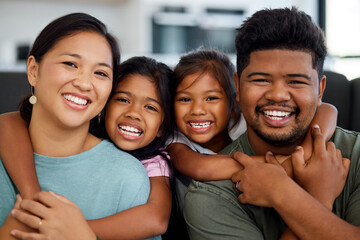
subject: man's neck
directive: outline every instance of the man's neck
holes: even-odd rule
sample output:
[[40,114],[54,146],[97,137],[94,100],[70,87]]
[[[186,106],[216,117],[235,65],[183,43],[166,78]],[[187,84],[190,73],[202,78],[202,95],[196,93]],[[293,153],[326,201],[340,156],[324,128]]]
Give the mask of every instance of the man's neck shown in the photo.
[[257,155],[265,155],[266,152],[270,151],[274,154],[279,155],[290,155],[301,142],[290,145],[278,146],[272,145],[266,142],[262,139],[255,133],[250,131],[248,131],[248,136],[249,142],[256,156]]

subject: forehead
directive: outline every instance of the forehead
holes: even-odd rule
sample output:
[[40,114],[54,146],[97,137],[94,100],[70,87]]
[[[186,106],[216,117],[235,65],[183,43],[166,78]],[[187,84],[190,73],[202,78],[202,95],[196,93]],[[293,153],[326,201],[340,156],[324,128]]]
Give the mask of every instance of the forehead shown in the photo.
[[155,98],[159,98],[158,90],[157,86],[153,80],[146,76],[145,76],[138,74],[128,74],[122,79],[121,79],[116,87],[116,90],[120,90],[132,92],[136,93],[138,95],[147,95],[148,97]]
[[78,32],[65,36],[58,40],[52,48],[47,53],[67,52],[72,53],[80,52],[84,52],[93,54],[97,54],[98,56],[102,56],[106,58],[112,57],[111,47],[105,37],[96,32],[92,31],[85,31],[81,32]]
[[211,74],[207,72],[203,73],[199,72],[195,73],[194,73],[187,76],[181,81],[177,87],[177,91],[182,91],[193,88],[198,88],[205,89],[211,88],[219,90],[223,89],[219,81]]
[[317,71],[313,67],[312,56],[309,52],[296,50],[278,49],[273,49],[269,50],[263,50],[255,51],[250,54],[250,60],[248,66],[243,71],[250,72],[263,72],[271,74],[285,74],[300,73],[312,75],[316,73],[315,79],[317,76]]

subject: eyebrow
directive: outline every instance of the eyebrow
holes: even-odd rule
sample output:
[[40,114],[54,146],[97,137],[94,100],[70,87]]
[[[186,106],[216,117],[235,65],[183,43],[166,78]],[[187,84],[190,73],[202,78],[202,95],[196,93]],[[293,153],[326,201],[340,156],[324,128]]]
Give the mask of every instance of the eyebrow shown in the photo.
[[[128,96],[132,96],[131,92],[125,91],[116,91],[115,90],[114,95],[119,94],[124,94]],[[156,103],[161,106],[163,105],[157,100],[153,98],[147,97],[146,98],[147,101],[151,101]]]
[[[304,78],[308,80],[311,80],[310,76],[309,76],[305,74],[298,73],[295,73],[291,74],[287,74],[284,76],[289,77],[300,77]],[[270,74],[261,72],[252,72],[254,73],[249,73],[251,74],[247,75],[247,77],[251,77],[256,75],[267,76],[271,76]]]
[[[60,55],[63,56],[69,56],[80,59],[82,58],[79,54],[71,53],[64,53]],[[111,70],[113,69],[109,64],[101,62],[98,63],[99,66],[103,66],[111,69]]]
[[[220,90],[212,89],[214,90],[210,90],[206,91],[206,93],[210,93],[214,92],[218,93],[222,93],[222,91]],[[189,93],[185,90],[181,90],[179,91],[178,91],[174,94],[179,94],[184,93],[182,94],[187,94]]]

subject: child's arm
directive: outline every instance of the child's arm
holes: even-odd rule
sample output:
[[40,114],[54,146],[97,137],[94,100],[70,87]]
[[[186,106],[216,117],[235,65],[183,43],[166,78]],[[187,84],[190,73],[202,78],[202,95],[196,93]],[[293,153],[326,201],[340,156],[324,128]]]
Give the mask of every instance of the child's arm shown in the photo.
[[167,151],[168,151],[171,157],[172,162],[176,169],[183,174],[197,180],[204,181],[211,181],[218,180],[231,179],[232,175],[236,172],[242,169],[241,165],[233,159],[228,155],[222,155],[218,154],[214,155],[206,155],[198,153],[194,151],[184,144],[180,143],[172,143],[167,147]]
[[333,105],[325,103],[323,103],[318,107],[309,129],[301,146],[303,147],[304,151],[304,159],[307,160],[311,157],[312,151],[312,143],[311,126],[315,125],[315,124],[319,125],[320,129],[322,130],[322,134],[326,140],[327,141],[329,141],[335,130],[337,122],[337,109]]
[[171,191],[168,177],[151,177],[150,180],[151,189],[148,201],[146,204],[134,207],[105,218],[87,221],[92,229],[101,240],[110,239],[141,239],[148,238],[163,234],[167,229],[169,219],[171,210]]
[[0,115],[0,156],[5,167],[10,177],[20,192],[23,199],[24,198],[31,198],[36,192],[40,191],[40,188],[36,174],[32,148],[26,122],[20,116],[19,112],[13,112]]

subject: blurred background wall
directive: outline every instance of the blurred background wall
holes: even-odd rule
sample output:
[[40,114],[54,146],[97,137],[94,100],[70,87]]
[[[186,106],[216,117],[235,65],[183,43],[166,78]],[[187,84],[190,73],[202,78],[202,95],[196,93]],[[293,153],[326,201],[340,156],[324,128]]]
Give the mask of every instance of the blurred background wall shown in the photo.
[[242,21],[259,9],[296,6],[307,13],[325,30],[329,49],[329,56],[326,62],[326,69],[336,71],[346,75],[349,80],[360,76],[359,58],[360,54],[360,0],[342,0],[340,7],[337,0],[61,0],[0,0],[0,71],[25,71],[25,61],[29,48],[37,35],[44,26],[54,19],[65,14],[73,12],[86,12],[98,18],[106,24],[111,32],[116,36],[120,43],[123,60],[131,56],[140,55],[152,56],[172,66],[176,64],[181,54],[202,45],[215,47],[226,52],[234,59],[234,44],[235,28],[241,25]]

